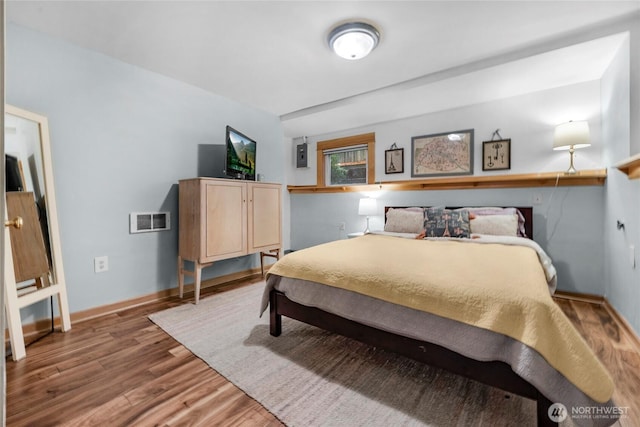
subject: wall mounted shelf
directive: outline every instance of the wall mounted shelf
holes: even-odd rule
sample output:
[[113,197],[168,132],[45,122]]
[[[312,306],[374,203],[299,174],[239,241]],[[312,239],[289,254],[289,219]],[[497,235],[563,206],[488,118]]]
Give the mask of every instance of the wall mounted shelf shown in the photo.
[[640,154],[630,157],[615,165],[615,167],[624,173],[627,174],[629,179],[640,179]]
[[527,174],[492,175],[470,176],[399,181],[385,181],[370,185],[342,186],[321,187],[317,186],[288,186],[288,192],[296,194],[311,194],[373,191],[380,189],[396,191],[433,190],[468,189],[522,188],[529,187],[552,187],[556,185],[561,186],[604,186],[607,174],[606,169],[580,171],[572,175],[561,172],[551,172]]

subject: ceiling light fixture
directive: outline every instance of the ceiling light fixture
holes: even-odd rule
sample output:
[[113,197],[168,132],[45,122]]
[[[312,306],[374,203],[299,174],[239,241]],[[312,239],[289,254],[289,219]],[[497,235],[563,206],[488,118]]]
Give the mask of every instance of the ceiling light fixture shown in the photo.
[[352,22],[340,25],[331,31],[328,39],[329,45],[336,54],[344,59],[353,60],[357,60],[363,58],[369,54],[378,44],[380,35],[377,29],[371,25],[361,22]]

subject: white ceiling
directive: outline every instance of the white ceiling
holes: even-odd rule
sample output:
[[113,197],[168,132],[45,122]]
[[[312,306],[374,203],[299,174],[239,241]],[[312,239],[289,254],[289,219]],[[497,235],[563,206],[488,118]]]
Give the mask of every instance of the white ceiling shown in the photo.
[[[8,20],[193,85],[280,116],[287,136],[316,135],[566,85],[600,78],[622,40],[622,36],[612,36],[584,43],[584,32],[597,34],[598,24],[640,12],[640,1],[317,1],[14,1],[7,1]],[[340,59],[329,50],[326,40],[329,31],[338,24],[355,19],[373,23],[381,32],[381,43],[368,58],[358,61]],[[579,44],[569,46],[566,41],[578,35]]]

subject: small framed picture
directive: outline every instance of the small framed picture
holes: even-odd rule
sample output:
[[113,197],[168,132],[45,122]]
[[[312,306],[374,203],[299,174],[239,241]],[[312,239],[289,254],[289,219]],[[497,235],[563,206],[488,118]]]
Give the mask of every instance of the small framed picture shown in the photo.
[[510,147],[511,139],[504,139],[500,140],[483,141],[483,171],[498,170],[510,170],[510,162],[511,152]]
[[397,148],[393,149],[385,150],[385,174],[404,173],[404,148]]

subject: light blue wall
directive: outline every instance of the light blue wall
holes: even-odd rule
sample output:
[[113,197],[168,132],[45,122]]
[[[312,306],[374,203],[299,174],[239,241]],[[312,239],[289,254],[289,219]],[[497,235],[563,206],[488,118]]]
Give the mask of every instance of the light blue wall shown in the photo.
[[[176,286],[177,226],[177,180],[197,176],[199,144],[224,144],[225,125],[230,125],[258,141],[257,168],[271,182],[284,182],[284,164],[283,131],[278,117],[249,107],[160,75],[115,60],[104,55],[83,49],[15,25],[9,25],[7,35],[7,103],[45,115],[49,119],[63,258],[72,312],[138,297]],[[164,232],[129,235],[129,212],[168,210],[172,215],[172,230]],[[243,270],[256,265],[256,255],[220,262],[205,271],[206,278]],[[23,309],[24,321],[47,317],[47,303]],[[109,256],[109,272],[97,274],[93,272],[93,258],[102,255]]]
[[[616,309],[623,315],[636,331],[640,332],[640,248],[640,180],[630,180],[622,173],[614,167],[610,167],[605,190],[604,232],[605,236],[605,270],[606,296]],[[634,131],[630,123],[637,123],[640,116],[640,101],[637,91],[631,89],[640,82],[640,69],[636,66],[632,66],[633,61],[640,61],[640,31],[636,28],[630,35],[629,39],[617,54],[609,68],[601,80],[602,88],[603,137],[607,142],[604,158],[606,165],[613,165],[626,158],[631,154],[631,141],[640,137],[637,133],[632,136]],[[635,248],[635,269],[632,264],[631,246]],[[624,223],[624,229],[618,231],[617,220]]]
[[[543,204],[534,206],[534,240],[540,244],[552,258],[558,271],[558,288],[567,291],[604,295],[604,281],[602,233],[604,193],[603,187],[560,187],[555,190],[551,188],[487,190],[409,191],[381,192],[377,194],[379,214],[370,218],[370,229],[382,229],[384,206],[531,206],[533,194],[542,196]],[[333,240],[347,238],[348,233],[363,231],[366,225],[366,219],[357,215],[359,199],[364,196],[359,193],[340,193],[336,194],[295,194],[291,196],[292,222],[291,226],[292,248],[299,249]],[[340,224],[345,222],[345,230],[340,230]]]

